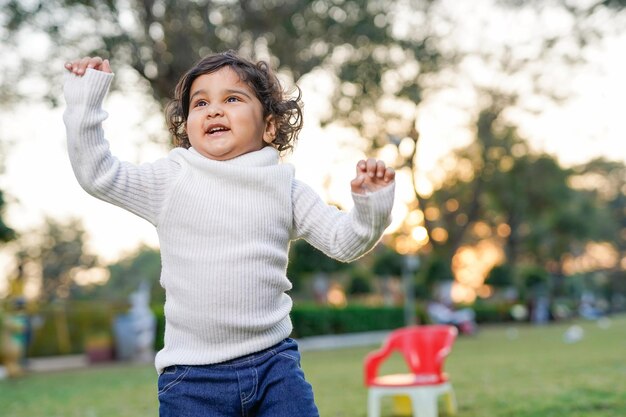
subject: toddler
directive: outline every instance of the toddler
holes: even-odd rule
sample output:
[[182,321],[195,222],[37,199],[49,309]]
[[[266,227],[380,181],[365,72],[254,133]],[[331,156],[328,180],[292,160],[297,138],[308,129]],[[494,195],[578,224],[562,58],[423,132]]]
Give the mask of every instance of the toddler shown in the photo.
[[64,114],[71,165],[81,186],[91,195],[130,211],[152,223],[158,232],[162,262],[160,282],[166,291],[164,348],[156,355],[155,364],[158,374],[158,392],[160,417],[264,416],[269,417],[318,416],[311,386],[304,378],[296,342],[288,337],[293,330],[289,315],[293,303],[287,292],[292,288],[286,273],[290,240],[303,239],[329,256],[347,262],[359,258],[377,243],[389,222],[394,193],[394,171],[375,159],[358,161],[351,189],[355,208],[346,213],[324,203],[311,188],[295,178],[293,166],[279,162],[280,153],[292,148],[303,123],[299,98],[289,98],[266,63],[249,61],[231,51],[204,57],[180,79],[167,112],[168,124],[178,146],[164,158],[139,166],[118,160],[111,153],[101,125],[108,115],[101,107],[113,77],[109,61],[94,56],[68,62],[64,90],[67,106]]

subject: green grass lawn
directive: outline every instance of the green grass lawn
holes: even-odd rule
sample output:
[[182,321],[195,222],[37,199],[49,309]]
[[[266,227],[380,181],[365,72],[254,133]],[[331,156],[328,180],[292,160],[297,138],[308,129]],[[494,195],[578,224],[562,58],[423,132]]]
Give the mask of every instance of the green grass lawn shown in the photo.
[[[563,343],[563,334],[572,323],[535,327],[523,325],[517,326],[485,327],[476,336],[459,338],[446,364],[446,368],[456,391],[460,417],[626,417],[626,316],[612,318],[608,327],[592,322],[576,322],[584,329],[584,337],[576,343]],[[136,417],[157,416],[156,373],[151,366],[125,366],[115,365],[68,372],[32,374],[18,380],[0,382],[0,415],[4,417]],[[313,386],[322,417],[365,417],[367,392],[362,383],[362,360],[366,353],[378,347],[303,352],[303,369]],[[383,367],[383,371],[398,371],[403,366],[397,357]],[[391,400],[385,403],[385,416],[391,416]]]

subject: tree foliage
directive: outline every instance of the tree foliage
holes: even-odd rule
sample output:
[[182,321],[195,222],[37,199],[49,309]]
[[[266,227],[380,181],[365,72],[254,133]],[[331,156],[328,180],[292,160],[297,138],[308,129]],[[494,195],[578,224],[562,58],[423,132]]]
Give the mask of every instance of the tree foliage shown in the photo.
[[[419,15],[421,21],[428,22],[424,17],[434,1],[411,0],[399,7],[392,1],[351,0],[347,1],[321,0],[248,0],[236,2],[203,0],[194,1],[156,0],[107,1],[57,0],[28,2],[10,0],[3,3],[6,11],[4,40],[18,43],[20,31],[35,31],[49,36],[48,57],[20,57],[22,72],[15,68],[3,79],[5,88],[11,87],[12,77],[23,77],[25,67],[37,71],[35,61],[57,63],[60,72],[60,60],[95,54],[111,58],[117,63],[128,65],[148,83],[155,98],[162,103],[168,100],[179,77],[201,57],[207,54],[232,49],[238,50],[252,58],[271,59],[273,65],[294,81],[319,67],[332,71],[344,85],[336,91],[351,101],[351,106],[345,106],[344,112],[373,107],[373,103],[382,93],[382,77],[388,70],[407,66],[409,61],[421,66],[423,74],[435,68],[440,55],[425,28],[421,27],[402,37],[394,36],[393,23],[400,12]],[[404,89],[411,90],[415,100],[420,99],[411,77],[403,82]]]
[[489,285],[503,285],[507,282],[526,286],[526,280],[515,272],[531,265],[548,272],[552,281],[551,288],[556,292],[561,291],[563,286],[564,266],[568,259],[581,255],[589,242],[607,242],[623,252],[624,218],[624,163],[597,160],[574,169],[562,167],[554,156],[531,150],[526,140],[520,136],[515,126],[502,117],[507,101],[498,100],[498,96],[494,96],[489,105],[480,112],[476,120],[475,139],[469,146],[456,150],[443,163],[449,167],[431,195],[425,198],[415,191],[424,213],[424,220],[430,239],[423,251],[431,253],[425,272],[427,277],[437,273],[429,270],[432,265],[448,264],[461,246],[475,246],[483,240],[492,240],[504,249],[503,267],[509,271],[506,280],[498,268],[488,280]]
[[[554,157],[531,152],[510,114],[512,109],[531,111],[536,98],[562,99],[568,92],[555,83],[545,68],[558,62],[565,68],[584,58],[583,50],[603,35],[604,25],[597,25],[598,16],[614,17],[624,9],[624,1],[558,2],[493,1],[493,9],[527,10],[540,16],[562,12],[573,19],[561,28],[532,34],[533,42],[523,39],[521,44],[504,43],[493,49],[480,44],[475,49],[464,49],[449,40],[459,36],[454,30],[467,16],[454,17],[453,6],[438,0],[244,0],[237,2],[221,0],[176,1],[172,0],[56,0],[38,1],[0,0],[3,9],[1,39],[16,49],[11,58],[2,61],[0,103],[12,104],[25,93],[19,79],[38,76],[44,83],[53,83],[46,89],[49,100],[57,100],[62,61],[93,53],[112,59],[121,73],[131,73],[161,107],[167,102],[179,77],[203,55],[233,48],[254,59],[268,59],[291,84],[319,72],[329,75],[333,83],[324,122],[342,123],[356,128],[370,145],[372,154],[382,147],[397,147],[396,168],[412,177],[415,201],[410,210],[423,212],[434,274],[450,275],[450,261],[459,247],[487,238],[501,239],[508,264],[535,263],[552,272],[559,272],[565,254],[578,252],[588,240],[611,240],[624,255],[624,202],[623,165],[599,162],[572,170],[562,168]],[[440,92],[467,84],[472,85],[478,98],[470,110],[473,143],[449,156],[448,169],[431,194],[420,193],[415,183],[419,168],[416,163],[423,139],[419,117],[423,104]],[[314,269],[331,270],[336,267],[298,241],[292,247],[291,275],[298,276]],[[572,178],[613,177],[621,172],[622,182],[610,179],[611,197],[589,187],[572,187]],[[18,46],[25,33],[45,34],[46,52],[34,56]],[[115,275],[126,276],[139,267],[132,264],[111,267],[112,286],[117,285]],[[486,82],[466,75],[475,63],[492,76]],[[414,225],[408,225],[398,233],[409,236]],[[412,145],[412,152],[399,152],[406,142]],[[47,70],[42,77],[42,62]]]
[[89,294],[90,298],[104,299],[120,301],[127,301],[130,294],[137,290],[142,282],[146,283],[150,286],[151,294],[151,301],[155,303],[162,303],[165,299],[164,291],[159,282],[161,269],[161,260],[159,250],[146,246],[141,246],[115,263],[109,265],[107,268],[109,272],[109,279],[102,285],[92,288]]
[[16,238],[16,232],[10,227],[6,224],[3,218],[4,211],[6,204],[4,197],[4,193],[0,189],[0,242],[7,242],[12,240]]
[[508,264],[501,264],[503,265],[498,265],[491,269],[486,279],[486,283],[496,288],[505,288],[513,286],[514,282],[512,267]]
[[626,206],[626,164],[616,161],[611,161],[605,158],[597,158],[587,163],[574,167],[570,181],[574,188],[589,193],[596,201],[600,205],[604,206],[606,210],[606,220],[613,222],[608,224],[605,222],[602,228],[597,228],[605,235],[607,240],[613,242],[620,253],[622,258],[626,257],[626,214],[624,210]]
[[403,256],[400,255],[395,251],[385,246],[381,246],[374,252],[375,256],[372,265],[372,271],[379,276],[391,277],[389,276],[398,277],[402,276],[404,268],[404,261]]
[[[5,221],[5,210],[7,206],[7,202],[5,198],[5,193],[0,189],[0,243],[5,243],[15,239],[17,236],[15,230],[10,227]],[[0,174],[2,174],[4,170],[4,156],[0,156]],[[5,147],[0,145],[0,151],[4,151]]]
[[318,272],[329,274],[344,270],[348,268],[346,264],[331,258],[312,246],[304,240],[301,239],[291,243],[289,254],[289,262],[287,271],[287,275],[294,287],[296,291],[301,289],[303,282],[314,274]]
[[70,219],[64,222],[47,217],[42,230],[24,233],[23,239],[18,242],[20,249],[17,254],[19,264],[23,267],[28,279],[38,281],[40,289],[39,298],[43,302],[62,301],[68,299],[78,290],[77,277],[97,265],[97,257],[86,250],[86,234],[81,221],[77,219]]

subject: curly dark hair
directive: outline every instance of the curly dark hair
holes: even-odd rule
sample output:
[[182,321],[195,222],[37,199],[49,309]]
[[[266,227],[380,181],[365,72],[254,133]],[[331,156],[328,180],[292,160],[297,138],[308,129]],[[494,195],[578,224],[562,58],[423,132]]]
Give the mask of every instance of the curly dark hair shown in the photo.
[[194,80],[201,75],[212,73],[227,66],[234,70],[243,82],[247,83],[255,93],[262,106],[264,119],[272,115],[276,125],[276,135],[272,145],[280,152],[286,151],[293,148],[303,124],[301,96],[301,90],[296,85],[297,97],[289,98],[275,75],[266,62],[262,61],[254,63],[239,56],[235,51],[230,50],[225,52],[207,56],[194,65],[179,81],[175,89],[175,97],[167,106],[166,115],[169,131],[173,134],[175,146],[186,148],[191,146],[186,130],[186,124],[189,112],[191,87]]

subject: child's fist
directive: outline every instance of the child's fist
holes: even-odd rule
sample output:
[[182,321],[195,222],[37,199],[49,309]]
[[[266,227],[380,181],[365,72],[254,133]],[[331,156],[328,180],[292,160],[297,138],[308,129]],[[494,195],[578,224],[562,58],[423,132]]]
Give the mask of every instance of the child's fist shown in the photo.
[[374,192],[392,183],[395,178],[395,173],[394,169],[385,166],[383,161],[371,158],[366,161],[362,160],[357,163],[356,170],[356,176],[351,182],[351,186],[352,192],[359,194],[363,194],[367,192]]
[[108,73],[112,73],[112,71],[108,59],[103,59],[100,57],[83,57],[85,58],[75,60],[65,63],[64,67],[69,71],[76,75],[81,76],[85,73],[87,68],[90,68]]

